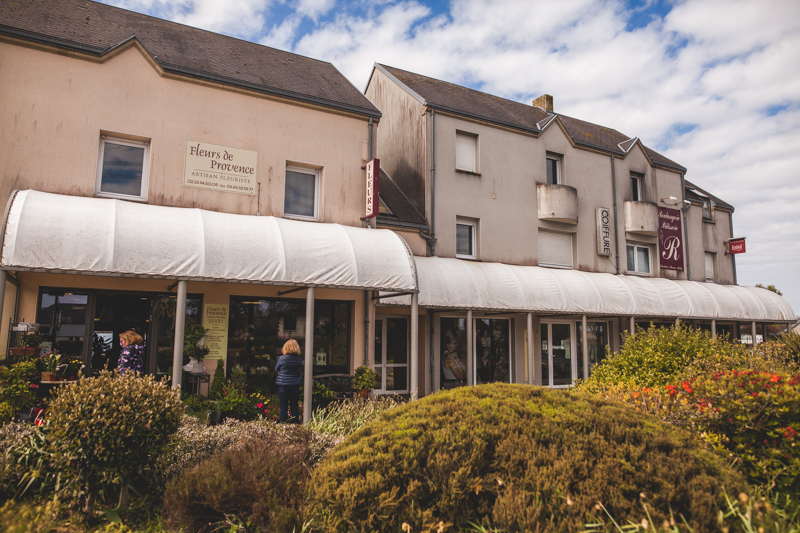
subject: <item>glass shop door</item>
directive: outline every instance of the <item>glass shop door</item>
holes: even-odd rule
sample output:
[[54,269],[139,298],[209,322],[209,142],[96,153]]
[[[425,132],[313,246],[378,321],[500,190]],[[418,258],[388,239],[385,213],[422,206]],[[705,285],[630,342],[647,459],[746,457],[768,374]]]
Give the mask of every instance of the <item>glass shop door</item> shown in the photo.
[[378,375],[376,388],[374,392],[378,394],[408,394],[409,380],[408,371],[409,349],[410,342],[409,335],[408,319],[404,317],[384,317],[375,319],[375,360],[374,369]]
[[577,377],[577,358],[573,349],[575,345],[572,324],[568,322],[543,322],[541,326],[542,358],[542,385],[553,387],[569,387]]

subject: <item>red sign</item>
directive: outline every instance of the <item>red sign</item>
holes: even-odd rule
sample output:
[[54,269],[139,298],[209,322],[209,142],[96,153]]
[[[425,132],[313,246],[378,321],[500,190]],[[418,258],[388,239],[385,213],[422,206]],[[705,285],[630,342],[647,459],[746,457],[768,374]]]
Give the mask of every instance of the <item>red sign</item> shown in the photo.
[[366,214],[364,219],[376,217],[379,211],[379,187],[380,163],[379,159],[374,158],[366,164]]
[[684,267],[682,223],[681,210],[658,207],[659,227],[659,233],[658,250],[660,267],[664,269],[683,271]]
[[746,253],[745,244],[745,239],[738,239],[736,240],[732,240],[728,241],[728,249],[727,253],[731,255],[735,254]]

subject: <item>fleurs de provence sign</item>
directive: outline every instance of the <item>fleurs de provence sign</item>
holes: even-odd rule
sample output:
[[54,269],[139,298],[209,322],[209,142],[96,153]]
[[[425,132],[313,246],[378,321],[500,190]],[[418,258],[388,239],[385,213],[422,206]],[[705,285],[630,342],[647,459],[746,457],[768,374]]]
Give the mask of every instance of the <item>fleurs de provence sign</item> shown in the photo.
[[258,152],[254,151],[189,140],[186,145],[184,176],[184,186],[188,187],[250,195],[257,195],[257,170]]

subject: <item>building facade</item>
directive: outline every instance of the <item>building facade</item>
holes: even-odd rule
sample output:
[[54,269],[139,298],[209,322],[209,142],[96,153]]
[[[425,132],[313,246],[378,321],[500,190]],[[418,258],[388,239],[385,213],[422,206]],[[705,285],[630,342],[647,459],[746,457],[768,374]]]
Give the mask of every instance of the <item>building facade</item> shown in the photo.
[[198,323],[211,330],[205,339],[212,350],[204,365],[213,374],[217,358],[242,367],[254,380],[275,378],[265,373],[289,336],[303,342],[313,334],[314,374],[350,374],[367,356],[371,289],[415,290],[412,259],[406,244],[392,232],[364,228],[365,162],[374,155],[373,131],[381,112],[331,64],[89,1],[29,1],[0,5],[0,102],[2,169],[0,200],[5,206],[2,271],[5,281],[1,350],[6,353],[20,340],[9,325],[21,322],[38,324],[45,341],[41,346],[85,358],[89,372],[116,365],[119,333],[134,328],[146,339],[148,373],[176,376],[174,358],[184,324]]
[[[650,324],[673,324],[676,320],[746,340],[770,322],[786,324],[795,314],[785,302],[761,290],[736,286],[735,256],[727,254],[727,241],[735,236],[732,229],[732,206],[684,179],[687,169],[644,145],[639,138],[554,112],[553,98],[546,94],[527,105],[376,63],[365,93],[383,114],[378,133],[383,167],[428,221],[429,228],[419,233],[428,243],[424,257],[416,257],[420,288],[419,304],[428,324],[427,357],[419,372],[427,391],[489,381],[527,382],[551,386],[567,386],[586,375],[608,350],[619,350],[622,334]],[[377,314],[396,312],[408,303],[402,297],[382,299]]]

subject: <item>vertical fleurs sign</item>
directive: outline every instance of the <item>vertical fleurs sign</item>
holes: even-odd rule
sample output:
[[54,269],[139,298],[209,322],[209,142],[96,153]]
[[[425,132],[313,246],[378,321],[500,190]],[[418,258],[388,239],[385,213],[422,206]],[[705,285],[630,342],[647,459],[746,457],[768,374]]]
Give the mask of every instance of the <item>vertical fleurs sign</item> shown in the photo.
[[658,207],[659,229],[658,250],[660,267],[664,269],[682,271],[684,270],[684,251],[682,227],[681,211],[677,209],[671,209],[663,207]]

